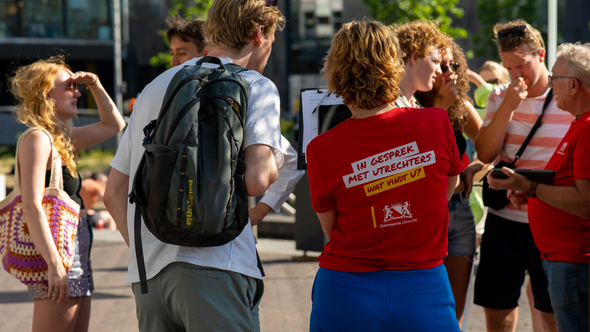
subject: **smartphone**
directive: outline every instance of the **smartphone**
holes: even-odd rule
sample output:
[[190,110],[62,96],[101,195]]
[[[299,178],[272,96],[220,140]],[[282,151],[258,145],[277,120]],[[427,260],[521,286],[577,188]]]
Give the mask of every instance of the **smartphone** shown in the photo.
[[[522,169],[511,169],[515,172],[524,176],[528,179],[535,182],[552,185],[555,178],[555,172],[552,170],[544,170]],[[501,168],[494,168],[492,171],[492,177],[502,179],[509,177],[503,173]]]

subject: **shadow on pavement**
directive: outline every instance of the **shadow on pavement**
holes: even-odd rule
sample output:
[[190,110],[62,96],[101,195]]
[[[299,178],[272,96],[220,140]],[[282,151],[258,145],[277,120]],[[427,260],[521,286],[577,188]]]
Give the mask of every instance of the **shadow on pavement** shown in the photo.
[[33,302],[33,300],[29,298],[29,296],[28,291],[17,291],[15,292],[1,292],[0,295],[0,304],[16,303],[20,303]]

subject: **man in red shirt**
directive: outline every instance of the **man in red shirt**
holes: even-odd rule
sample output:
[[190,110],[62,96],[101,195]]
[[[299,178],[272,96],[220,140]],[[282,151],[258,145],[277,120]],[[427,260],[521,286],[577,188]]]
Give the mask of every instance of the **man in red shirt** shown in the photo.
[[[545,169],[555,171],[556,175],[553,185],[540,184],[529,180],[507,168],[503,168],[503,172],[510,177],[505,180],[496,179],[488,175],[489,186],[495,189],[511,189],[516,191],[511,200],[514,205],[525,204],[528,199],[528,213],[530,226],[534,240],[540,251],[544,269],[548,279],[551,301],[558,327],[560,332],[588,331],[589,257],[590,202],[590,133],[590,44],[571,44],[561,44],[557,51],[557,60],[553,68],[553,75],[549,77],[549,85],[553,88],[558,107],[571,113],[576,117]],[[527,195],[518,195],[519,191]]]

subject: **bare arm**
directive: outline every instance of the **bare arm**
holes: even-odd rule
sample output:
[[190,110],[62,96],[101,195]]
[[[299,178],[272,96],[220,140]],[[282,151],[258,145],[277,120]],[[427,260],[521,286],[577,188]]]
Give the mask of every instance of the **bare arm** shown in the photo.
[[482,127],[474,143],[478,153],[478,157],[482,162],[487,163],[492,162],[500,153],[503,146],[505,136],[508,124],[512,118],[514,110],[519,107],[528,94],[527,87],[521,77],[512,81],[507,90],[506,96],[498,108],[492,120],[486,127]]
[[336,225],[337,217],[337,213],[335,209],[332,210],[324,213],[320,213],[316,212],[317,215],[319,219],[324,233],[329,240],[331,233],[334,229]]
[[249,196],[259,196],[264,194],[276,179],[278,175],[278,172],[273,151],[270,146],[262,144],[255,144],[246,148],[244,152],[244,157],[246,165],[245,182],[247,192]]
[[472,104],[468,101],[465,101],[464,104],[467,110],[467,123],[466,123],[463,131],[472,142],[475,142],[476,138],[480,131],[483,122],[479,115]]
[[48,266],[48,298],[54,300],[52,292],[59,293],[58,303],[67,301],[69,294],[69,285],[66,271],[53,239],[42,203],[45,185],[45,176],[52,149],[50,139],[44,132],[38,130],[30,133],[21,143],[19,151],[28,153],[19,153],[19,169],[23,212],[31,238],[33,242]]
[[258,225],[268,214],[272,209],[271,207],[266,204],[262,202],[258,202],[253,208],[249,209],[249,216],[252,226]]
[[127,222],[127,200],[129,180],[129,176],[113,168],[112,167],[105,191],[104,198],[104,203],[108,211],[111,215],[116,224],[118,229],[126,243],[129,247],[129,236]]
[[473,70],[468,69],[466,73],[467,73],[468,80],[473,83],[476,87],[480,87],[482,85],[486,84],[486,82],[478,73],[471,71]]
[[453,176],[447,178],[447,200],[450,200],[455,190],[455,189],[459,184],[459,176]]
[[[590,221],[590,179],[576,179],[573,187],[558,186],[539,184],[536,191],[537,198],[550,205],[561,210],[575,215]],[[525,192],[529,187],[531,181],[522,175],[516,173],[509,168],[503,167],[502,170],[504,174],[508,175],[508,179],[499,179],[491,177],[491,174],[488,174],[488,181],[492,189],[510,189]]]
[[[73,77],[74,81],[78,83],[85,84],[90,90],[96,102],[100,117],[100,122],[80,127],[76,127],[72,129],[72,139],[75,149],[80,149],[89,147],[104,141],[112,137],[125,128],[125,122],[120,112],[113,101],[107,93],[96,75],[84,72],[78,72]],[[95,84],[90,85],[94,80],[96,78]]]

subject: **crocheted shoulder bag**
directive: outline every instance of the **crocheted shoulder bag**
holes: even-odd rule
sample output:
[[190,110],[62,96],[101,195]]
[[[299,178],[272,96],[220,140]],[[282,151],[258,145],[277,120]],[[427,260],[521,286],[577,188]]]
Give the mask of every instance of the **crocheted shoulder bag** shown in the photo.
[[80,207],[63,189],[63,177],[60,156],[53,144],[53,140],[49,132],[42,128],[30,128],[22,134],[17,144],[15,163],[15,182],[13,191],[0,203],[0,257],[3,267],[6,271],[26,285],[48,285],[48,266],[32,241],[22,209],[22,200],[20,184],[19,153],[28,153],[19,149],[21,141],[31,132],[35,130],[43,130],[50,138],[52,147],[51,158],[51,173],[49,187],[45,188],[42,201],[42,205],[47,218],[42,222],[47,222],[56,246],[65,268],[68,273],[72,265],[75,253],[74,239],[77,232]]

